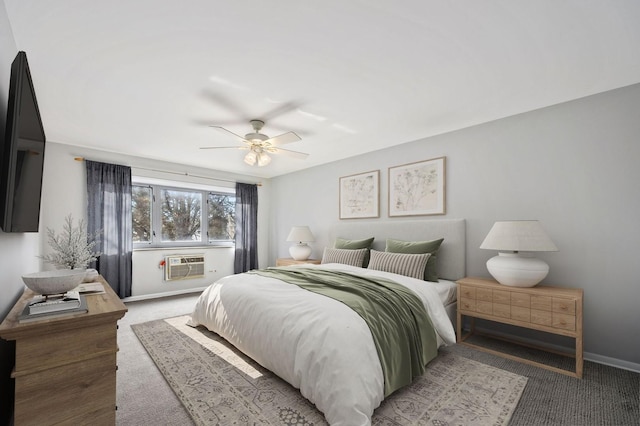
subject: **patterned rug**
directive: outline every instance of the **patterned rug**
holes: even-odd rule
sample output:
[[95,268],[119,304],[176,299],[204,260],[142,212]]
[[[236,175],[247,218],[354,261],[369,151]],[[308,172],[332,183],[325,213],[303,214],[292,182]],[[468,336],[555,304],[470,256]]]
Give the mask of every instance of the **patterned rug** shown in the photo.
[[[202,327],[193,328],[186,325],[187,316],[132,325],[133,330],[197,425],[327,425],[324,416],[294,388],[240,352],[222,338]],[[524,377],[452,354],[442,353],[430,363],[426,373],[411,384],[390,396],[375,410],[372,425],[507,425],[528,380]]]

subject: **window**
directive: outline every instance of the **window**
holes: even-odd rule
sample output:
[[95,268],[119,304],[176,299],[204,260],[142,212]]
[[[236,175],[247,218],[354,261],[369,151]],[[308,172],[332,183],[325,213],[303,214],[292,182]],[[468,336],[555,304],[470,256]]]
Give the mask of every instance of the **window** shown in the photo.
[[132,191],[133,241],[135,247],[191,246],[212,245],[227,245],[234,242],[235,235],[235,194],[201,189],[176,188],[162,185],[149,185],[133,184]]
[[161,189],[161,213],[162,223],[161,242],[178,242],[201,241],[201,234],[202,194],[199,192],[180,190]]
[[220,240],[234,240],[235,236],[235,195],[216,193],[208,193],[208,234],[209,242]]
[[132,197],[133,239],[133,243],[147,243],[151,242],[151,208],[152,196],[151,187],[139,186],[134,185],[132,188]]

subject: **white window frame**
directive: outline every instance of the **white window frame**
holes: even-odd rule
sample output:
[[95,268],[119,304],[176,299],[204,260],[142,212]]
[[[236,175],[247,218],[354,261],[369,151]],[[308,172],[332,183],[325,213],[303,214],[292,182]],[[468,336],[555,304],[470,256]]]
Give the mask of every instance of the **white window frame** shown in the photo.
[[[210,186],[193,183],[168,181],[150,178],[142,179],[134,179],[132,181],[132,186],[141,186],[150,187],[152,199],[151,204],[151,240],[147,242],[133,242],[133,249],[154,248],[164,248],[179,247],[183,248],[194,247],[235,247],[235,240],[215,240],[209,241],[208,232],[208,193],[214,193],[235,196],[235,188],[217,187]],[[201,241],[162,241],[162,218],[161,213],[162,209],[160,197],[160,193],[163,189],[179,191],[198,192],[202,194],[201,217],[201,234],[203,237]]]

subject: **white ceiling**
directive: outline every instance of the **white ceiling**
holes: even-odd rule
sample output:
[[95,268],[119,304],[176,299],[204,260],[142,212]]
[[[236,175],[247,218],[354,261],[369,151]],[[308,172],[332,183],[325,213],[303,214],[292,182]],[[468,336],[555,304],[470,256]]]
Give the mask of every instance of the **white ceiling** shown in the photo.
[[[477,124],[640,82],[640,1],[631,0],[457,0],[409,0],[405,1],[379,0],[268,1],[176,0],[4,0],[16,45],[27,53],[48,140],[266,178]],[[311,154],[305,161],[276,155],[270,165],[260,168],[243,164],[244,150],[199,150],[203,146],[231,146],[237,141],[206,124],[219,124],[242,136],[251,130],[248,119],[265,118],[264,133],[273,136],[293,129],[303,140],[284,147]]]

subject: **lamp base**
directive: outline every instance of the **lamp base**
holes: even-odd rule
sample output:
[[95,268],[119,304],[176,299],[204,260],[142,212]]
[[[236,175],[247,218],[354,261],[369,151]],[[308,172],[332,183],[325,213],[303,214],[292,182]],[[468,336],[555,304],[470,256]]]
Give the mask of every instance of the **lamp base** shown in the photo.
[[299,244],[293,245],[289,248],[289,252],[291,256],[294,260],[304,260],[308,259],[311,254],[311,247],[304,243],[297,243]]
[[545,278],[549,271],[549,266],[543,261],[528,254],[520,253],[499,253],[498,255],[488,260],[486,264],[489,272],[500,284],[517,287],[533,287]]

